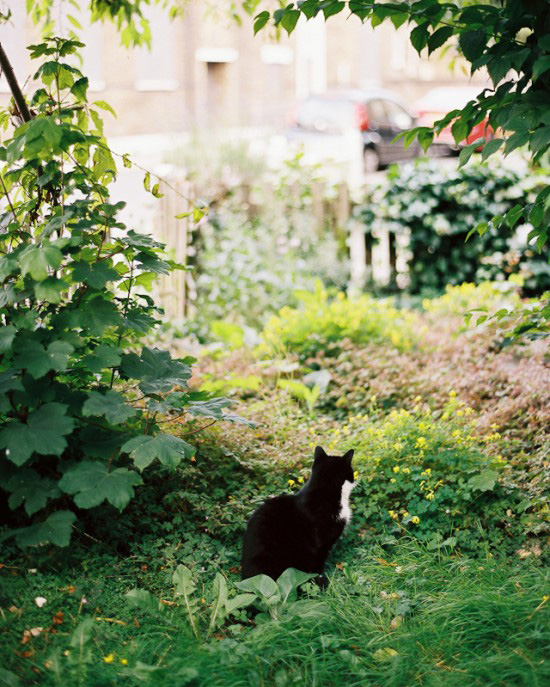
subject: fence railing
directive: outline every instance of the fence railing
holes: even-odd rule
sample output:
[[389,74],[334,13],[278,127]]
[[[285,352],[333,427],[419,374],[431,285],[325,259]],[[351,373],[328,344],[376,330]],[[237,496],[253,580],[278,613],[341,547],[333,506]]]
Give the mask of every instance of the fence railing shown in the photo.
[[[398,272],[404,270],[404,254],[406,247],[392,232],[382,229],[374,232],[375,244],[365,239],[365,224],[352,216],[355,205],[347,183],[329,187],[324,182],[311,182],[311,220],[318,231],[329,229],[338,237],[345,238],[348,248],[350,264],[350,287],[356,291],[362,290],[367,280],[372,279],[379,284],[388,284]],[[192,313],[196,296],[195,280],[197,276],[195,267],[196,247],[194,243],[199,235],[192,213],[194,203],[198,194],[192,182],[182,177],[173,177],[161,183],[159,189],[163,195],[159,202],[155,228],[155,236],[166,245],[169,257],[184,266],[186,270],[175,270],[158,281],[156,295],[160,305],[164,308],[167,320],[182,321]],[[297,184],[290,189],[289,198],[299,198],[301,187]],[[261,197],[268,197],[272,190],[266,186]],[[176,219],[176,215],[181,215],[189,212],[187,217]]]

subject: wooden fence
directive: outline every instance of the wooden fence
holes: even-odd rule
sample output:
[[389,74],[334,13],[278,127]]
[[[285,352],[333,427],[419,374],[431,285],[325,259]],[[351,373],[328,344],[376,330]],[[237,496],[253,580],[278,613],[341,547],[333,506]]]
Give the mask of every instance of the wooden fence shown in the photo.
[[[353,218],[354,203],[348,186],[343,183],[329,189],[323,182],[313,182],[311,186],[311,201],[312,221],[320,233],[328,227],[339,237],[345,239],[348,247],[350,262],[350,288],[355,291],[361,291],[368,279],[373,279],[380,284],[389,283],[404,266],[404,246],[400,246],[394,234],[384,230],[376,232],[376,243],[373,248],[365,238],[364,223]],[[179,323],[192,314],[196,294],[194,270],[196,251],[194,244],[199,234],[196,223],[193,219],[193,207],[198,195],[192,183],[186,179],[175,177],[159,184],[163,196],[160,200],[155,229],[155,236],[166,245],[169,257],[184,266],[186,270],[174,270],[170,275],[162,276],[158,282],[156,296],[165,311],[167,319]],[[300,186],[296,185],[291,188],[289,195],[290,200],[300,198]],[[272,190],[266,186],[261,197],[268,197]],[[176,215],[189,214],[181,219],[176,219]]]

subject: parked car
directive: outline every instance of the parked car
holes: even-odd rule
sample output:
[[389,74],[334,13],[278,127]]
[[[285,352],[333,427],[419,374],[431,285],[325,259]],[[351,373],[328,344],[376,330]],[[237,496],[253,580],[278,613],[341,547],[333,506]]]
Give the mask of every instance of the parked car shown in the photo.
[[[355,130],[360,134],[365,172],[372,172],[394,162],[414,158],[418,153],[418,147],[416,143],[405,149],[403,139],[393,142],[396,135],[415,126],[415,118],[393,93],[383,90],[355,90],[343,92],[332,92],[316,95],[311,95],[299,105],[293,126],[287,132],[287,138],[293,140],[319,136],[328,138],[341,135],[350,130]],[[323,145],[323,138],[318,142]]]
[[[464,108],[468,102],[476,98],[482,89],[478,87],[464,86],[466,87],[438,87],[427,92],[421,99],[416,102],[414,107],[417,117],[417,126],[433,126],[434,122],[442,118],[450,111]],[[485,119],[475,126],[465,140],[457,144],[453,138],[450,124],[440,134],[436,136],[430,150],[431,155],[446,155],[458,153],[463,146],[471,143],[480,138],[484,137],[488,140],[493,137],[494,133],[492,129],[488,124],[487,119]]]

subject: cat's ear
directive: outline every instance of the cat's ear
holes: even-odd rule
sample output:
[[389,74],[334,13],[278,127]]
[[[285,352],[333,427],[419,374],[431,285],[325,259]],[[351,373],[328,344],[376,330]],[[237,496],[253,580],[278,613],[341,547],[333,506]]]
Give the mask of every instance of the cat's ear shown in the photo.
[[327,454],[326,453],[322,447],[318,446],[316,446],[314,453],[314,459],[316,462],[324,459],[328,458]]
[[347,460],[348,461],[350,465],[354,455],[354,449],[350,449],[343,455],[343,459]]

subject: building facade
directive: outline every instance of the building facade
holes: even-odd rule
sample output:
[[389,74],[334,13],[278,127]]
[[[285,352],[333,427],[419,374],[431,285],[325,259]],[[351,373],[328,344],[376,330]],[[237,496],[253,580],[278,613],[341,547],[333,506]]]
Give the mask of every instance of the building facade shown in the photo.
[[[115,28],[108,24],[90,24],[86,11],[77,12],[66,0],[60,0],[56,18],[58,36],[74,30],[85,45],[81,68],[90,81],[90,98],[108,101],[118,114],[117,119],[106,116],[106,132],[110,135],[132,135],[175,132],[223,127],[267,127],[281,130],[290,123],[297,101],[311,93],[336,88],[380,86],[394,91],[409,105],[435,85],[470,84],[469,76],[458,68],[453,75],[448,69],[452,57],[420,59],[410,44],[406,26],[395,31],[392,25],[382,25],[374,30],[354,17],[348,18],[342,13],[325,23],[321,16],[308,22],[301,20],[291,36],[276,36],[269,27],[254,37],[251,17],[238,26],[223,10],[223,0],[218,2],[220,12],[205,14],[204,6],[197,0],[192,0],[186,7],[184,17],[171,21],[160,7],[147,7],[152,36],[151,48],[126,49],[120,45],[120,38]],[[30,91],[33,69],[24,46],[38,40],[37,30],[26,17],[24,0],[3,0],[12,12],[12,21],[0,27],[0,39],[21,84]],[[4,77],[0,81],[0,99],[5,103],[10,97]]]

